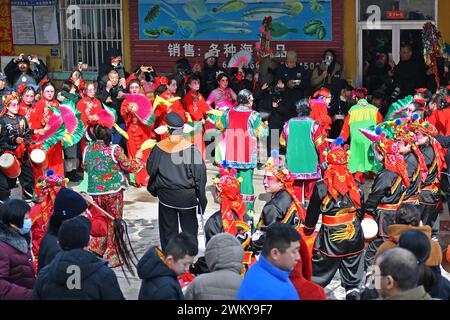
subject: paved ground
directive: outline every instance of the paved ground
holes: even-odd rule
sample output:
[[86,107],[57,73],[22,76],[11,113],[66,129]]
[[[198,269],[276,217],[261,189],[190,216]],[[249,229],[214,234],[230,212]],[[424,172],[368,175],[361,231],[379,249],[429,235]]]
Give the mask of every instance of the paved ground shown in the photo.
[[[151,245],[159,245],[158,216],[158,210],[157,199],[153,197],[143,188],[137,189],[131,188],[125,192],[125,204],[124,215],[129,227],[129,233],[134,249],[139,259]],[[128,275],[129,283],[127,282],[121,269],[119,268],[115,270],[126,299],[137,299],[140,286],[140,281],[137,276]],[[265,192],[262,181],[263,175],[262,171],[256,170],[254,177],[255,194],[260,194],[255,203],[256,222],[264,205],[269,200],[270,195]],[[217,169],[208,163],[208,179],[207,188],[208,206],[204,217],[204,221],[215,212],[219,209],[219,205],[214,201],[212,181],[217,173]],[[345,291],[340,285],[340,278],[338,273],[329,285],[325,289],[329,299],[335,299],[340,300],[345,299]],[[200,228],[198,237],[199,243],[199,256],[203,255],[205,245],[205,241],[199,217]],[[442,232],[444,236],[443,241],[445,245],[449,243],[449,228],[447,232]],[[448,209],[442,216],[443,223],[449,222]],[[450,279],[450,275],[443,270],[444,275]]]

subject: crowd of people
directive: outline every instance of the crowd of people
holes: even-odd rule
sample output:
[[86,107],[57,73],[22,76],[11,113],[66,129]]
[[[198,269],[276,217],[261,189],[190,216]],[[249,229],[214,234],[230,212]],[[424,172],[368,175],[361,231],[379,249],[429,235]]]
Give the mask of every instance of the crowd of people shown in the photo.
[[[217,58],[207,53],[204,66],[191,66],[186,58],[178,60],[173,75],[159,76],[153,67],[140,66],[132,73],[125,72],[120,51],[108,50],[108,62],[101,66],[96,82],[84,81],[82,69],[75,69],[59,89],[46,77],[47,67],[35,56],[19,55],[8,64],[0,75],[1,114],[0,127],[0,299],[125,299],[112,269],[123,265],[143,279],[138,299],[324,300],[326,288],[338,270],[347,299],[450,299],[450,282],[441,275],[441,266],[449,263],[450,255],[443,255],[439,242],[439,218],[450,187],[450,157],[446,150],[450,144],[450,89],[447,70],[441,75],[441,87],[419,87],[402,73],[412,71],[405,61],[410,59],[411,48],[402,47],[402,62],[390,72],[402,94],[393,102],[374,88],[353,87],[342,78],[342,68],[333,50],[325,50],[322,61],[311,73],[298,63],[297,52],[289,51],[284,62],[279,64],[268,57],[263,58],[257,80],[251,70],[244,68],[226,70],[218,67]],[[127,241],[126,223],[123,219],[124,192],[129,186],[146,187],[149,193],[158,198],[158,221],[160,246],[152,246],[139,260]],[[206,246],[204,256],[198,257],[198,215],[202,217],[208,207],[206,163],[210,160],[219,170],[213,183],[220,210],[211,215],[204,227]],[[264,187],[271,196],[256,221],[253,175],[256,168],[264,169]],[[17,186],[18,177],[23,199],[10,199],[11,190]],[[263,157],[257,152],[265,142],[268,153]],[[69,188],[69,181],[81,183],[76,191]],[[214,138],[213,154],[209,148],[211,134]]]

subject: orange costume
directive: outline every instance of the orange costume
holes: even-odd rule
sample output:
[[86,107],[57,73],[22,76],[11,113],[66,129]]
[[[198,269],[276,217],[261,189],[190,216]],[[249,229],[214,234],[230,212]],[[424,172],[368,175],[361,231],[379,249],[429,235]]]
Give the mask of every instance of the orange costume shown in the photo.
[[[33,110],[30,115],[30,128],[34,130],[39,129],[45,128],[48,123],[50,117],[54,112],[48,108],[50,107],[57,108],[59,107],[59,103],[56,99],[48,100],[46,98],[42,97],[35,105]],[[46,156],[48,160],[48,169],[52,169],[55,173],[59,175],[64,176],[63,148],[61,141],[59,141],[55,144],[46,151]],[[43,174],[42,170],[38,169],[33,166],[33,170],[35,178],[35,180]],[[35,134],[35,139],[37,138]]]
[[[137,116],[133,113],[128,111],[129,103],[126,99],[122,102],[121,109],[121,114],[125,122],[126,126],[126,131],[129,137],[127,141],[127,148],[129,157],[135,158],[137,152],[140,148],[143,142],[151,138],[151,126],[146,125],[139,120]],[[135,177],[136,183],[142,186],[147,186],[149,177],[147,171],[148,170],[143,169],[136,173],[135,172]],[[147,160],[150,154],[150,149],[148,149],[143,151],[143,157],[142,159],[143,163],[147,163]]]
[[[168,113],[173,112],[178,113],[186,124],[187,120],[185,114],[185,110],[181,102],[181,99],[177,99],[179,100],[174,101],[168,106],[164,104],[159,104],[154,111],[156,118],[154,127],[157,128],[160,126],[166,125],[166,117]],[[160,98],[170,101],[169,100],[174,98],[168,90],[160,94]],[[161,134],[158,139],[159,141],[164,139],[168,137],[167,134]]]
[[310,99],[309,101],[310,105],[312,112],[311,110],[310,118],[318,122],[319,122],[320,125],[325,134],[325,136],[328,136],[328,132],[331,128],[332,121],[328,114],[328,107],[326,103],[321,99]]
[[194,131],[193,134],[193,143],[198,147],[201,152],[203,157],[205,157],[205,144],[203,135],[204,133],[203,121],[206,117],[206,112],[212,108],[208,104],[202,94],[194,90],[190,90],[183,99],[183,103],[193,122]]

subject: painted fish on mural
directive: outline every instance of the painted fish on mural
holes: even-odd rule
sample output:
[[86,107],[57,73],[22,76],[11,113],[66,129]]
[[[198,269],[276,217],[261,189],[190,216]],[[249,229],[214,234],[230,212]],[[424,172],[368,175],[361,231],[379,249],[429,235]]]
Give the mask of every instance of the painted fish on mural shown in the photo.
[[272,22],[271,27],[272,29],[271,34],[273,38],[279,38],[284,36],[289,33],[295,33],[299,31],[295,28],[290,28],[285,24],[282,22]]
[[159,16],[160,12],[160,6],[161,5],[157,4],[153,6],[152,6],[145,17],[144,20],[145,23],[150,23],[156,19]]
[[198,20],[204,17],[205,16],[209,15],[205,0],[189,0],[183,5],[183,9],[184,11],[189,17],[190,18],[194,20]]
[[227,27],[212,27],[210,28],[209,28],[201,30],[194,34],[194,36],[198,36],[202,34],[210,32],[229,33],[244,33],[246,34],[254,32],[252,30],[247,28]]
[[199,21],[202,25],[211,24],[221,24],[234,26],[239,27],[249,27],[250,25],[250,23],[241,21],[236,21],[217,19],[212,19],[214,20]]
[[248,13],[241,16],[241,19],[247,21],[256,21],[260,20],[262,21],[265,17],[270,16],[275,20],[276,19],[287,16],[291,16],[290,15],[289,13],[270,13],[262,11],[263,12],[256,12],[249,14]]
[[[179,32],[182,36],[187,37],[192,37],[196,31],[196,25],[193,21],[189,20],[173,19],[172,18],[172,22],[174,22],[177,26],[177,32]],[[190,32],[189,34],[187,33]]]
[[246,7],[247,3],[243,1],[237,0],[232,0],[223,4],[219,7],[215,8],[212,9],[212,12],[216,14],[221,13],[235,12],[239,11],[245,7]]
[[160,2],[161,6],[161,11],[162,11],[168,15],[173,18],[176,18],[177,14],[177,13],[173,7],[168,4],[164,1],[162,1]]

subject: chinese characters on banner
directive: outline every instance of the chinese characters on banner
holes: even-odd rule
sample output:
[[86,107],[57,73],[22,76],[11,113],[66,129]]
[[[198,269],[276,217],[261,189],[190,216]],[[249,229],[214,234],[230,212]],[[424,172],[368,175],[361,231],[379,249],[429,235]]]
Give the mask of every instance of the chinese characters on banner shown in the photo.
[[11,0],[0,0],[0,55],[11,55],[13,52],[12,23],[11,22]]
[[[212,43],[209,45],[209,49],[205,51],[195,47],[195,44],[190,43],[170,42],[167,47],[167,50],[169,57],[177,57],[175,58],[183,57],[190,58],[199,57],[203,57],[207,53],[219,58],[223,57],[225,60],[222,67],[227,68],[227,62],[233,55],[242,50],[246,50],[253,54],[254,44],[243,43],[239,44],[229,43],[225,43],[224,42],[222,46],[216,43]],[[278,57],[285,58],[287,52],[285,44],[274,44],[275,52],[274,57]],[[252,69],[257,68],[260,66],[256,63],[249,66]]]

